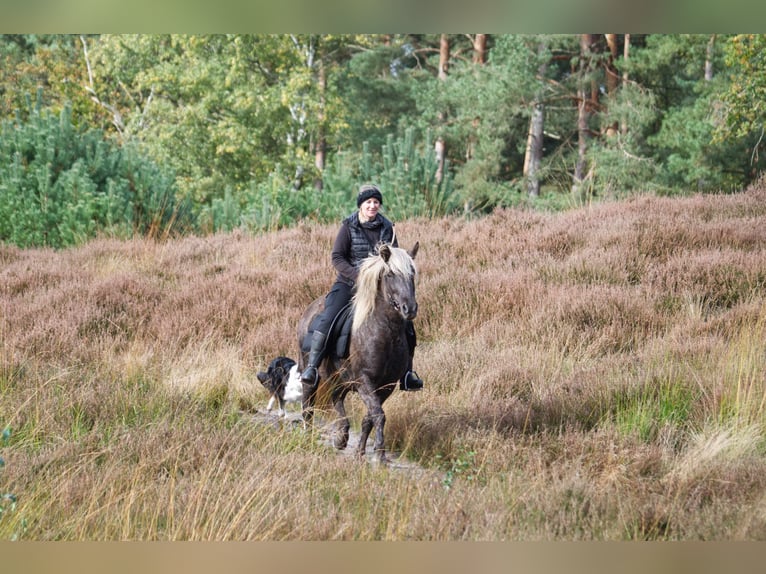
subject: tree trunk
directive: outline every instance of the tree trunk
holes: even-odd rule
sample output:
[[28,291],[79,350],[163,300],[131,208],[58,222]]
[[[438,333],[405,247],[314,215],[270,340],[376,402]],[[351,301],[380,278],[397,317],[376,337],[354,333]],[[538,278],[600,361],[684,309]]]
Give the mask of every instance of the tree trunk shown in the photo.
[[[626,64],[629,59],[630,45],[630,34],[625,34],[624,38],[623,59]],[[628,127],[627,122],[624,118],[621,122],[620,130],[623,135],[628,132]],[[622,77],[622,81],[623,85],[627,84],[629,77],[627,70],[624,70]]]
[[[440,38],[439,66],[438,79],[445,82],[448,76],[450,53],[450,42],[447,34],[442,34]],[[435,175],[435,182],[440,185],[443,179],[446,154],[446,143],[442,137],[438,137],[435,143],[435,157],[437,165],[437,169]],[[446,122],[446,115],[440,112],[439,117],[441,123]]]
[[578,110],[577,126],[578,130],[578,154],[573,177],[572,194],[582,197],[583,185],[586,175],[589,128],[590,106],[588,88],[588,74],[590,66],[592,34],[581,34],[580,39],[579,84],[577,96]]
[[606,67],[607,93],[611,95],[615,93],[619,85],[619,76],[614,64],[619,55],[617,39],[618,35],[616,34],[605,34],[606,39],[609,50],[609,56],[607,60]]
[[544,111],[544,103],[539,100],[534,102],[530,123],[525,160],[525,176],[527,183],[527,192],[530,197],[539,197],[540,191],[540,183],[539,172],[543,151]]
[[710,38],[707,45],[706,52],[706,57],[704,73],[704,80],[710,82],[713,78],[714,72],[713,65],[713,61],[716,38],[716,34],[712,34]]
[[578,129],[578,154],[573,177],[573,193],[577,194],[581,189],[585,174],[587,161],[586,157],[588,146],[588,121],[589,117],[588,110],[587,94],[586,90],[581,88],[578,94],[578,119],[577,123]]
[[[88,85],[84,86],[85,90],[89,95],[92,101],[107,110],[112,114],[112,123],[121,137],[125,130],[125,125],[122,116],[118,109],[114,106],[102,101],[96,93],[93,74],[91,66],[87,42],[85,35],[80,35],[80,40],[83,47],[83,53],[86,65],[88,77]],[[154,93],[153,87],[144,109],[144,114],[146,113],[146,109],[151,101]]]
[[[475,67],[483,66],[486,62],[486,46],[487,34],[477,34],[471,38],[473,47],[473,53],[472,62]],[[472,121],[472,135],[469,135],[466,144],[465,158],[466,162],[470,161],[474,156],[475,147],[479,137],[473,134],[479,133],[482,120],[480,117],[475,117]]]
[[[605,65],[606,80],[607,86],[607,93],[610,99],[615,98],[619,84],[619,76],[614,64],[619,55],[617,40],[617,34],[605,34],[606,39],[609,50],[609,55]],[[617,119],[605,127],[605,135],[609,137],[617,135],[619,126]]]
[[434,146],[435,160],[437,167],[435,175],[435,182],[440,185],[443,179],[445,162],[445,143],[442,137],[436,139]]
[[[523,173],[525,179],[527,183],[527,192],[530,197],[539,197],[540,191],[540,183],[539,170],[543,154],[543,142],[545,107],[542,90],[538,90],[533,103],[529,126]],[[544,61],[540,66],[538,70],[539,82],[544,82],[547,70],[548,62]],[[542,41],[538,46],[538,53],[542,55],[548,46]]]
[[315,187],[320,190],[323,188],[322,173],[324,169],[326,160],[326,148],[325,115],[327,80],[326,69],[324,64],[320,58],[318,61],[317,80],[317,86],[319,93],[319,103],[317,131],[314,149],[315,161],[315,166],[320,174],[318,178],[315,182]]
[[440,40],[439,65],[438,78],[441,80],[446,80],[448,73],[450,54],[450,42],[447,34],[442,34]]
[[[631,34],[625,34],[624,39],[623,58],[626,63],[629,59],[630,48],[630,44]],[[623,84],[627,82],[629,78],[629,73],[625,70],[622,77]]]
[[486,63],[486,46],[487,34],[476,34],[473,39],[473,63],[476,64],[482,65]]

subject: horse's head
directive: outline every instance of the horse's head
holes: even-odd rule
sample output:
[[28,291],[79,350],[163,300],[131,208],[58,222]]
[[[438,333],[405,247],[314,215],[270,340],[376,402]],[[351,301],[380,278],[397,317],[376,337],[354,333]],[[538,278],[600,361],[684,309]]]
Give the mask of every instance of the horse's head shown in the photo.
[[375,310],[375,304],[379,297],[404,320],[412,320],[417,316],[418,306],[415,293],[415,280],[417,272],[414,262],[420,243],[416,243],[412,249],[408,251],[385,244],[379,247],[378,254],[365,259],[361,264],[354,301],[355,307],[354,330]]
[[420,246],[417,242],[410,252],[387,245],[380,246],[379,255],[388,266],[388,270],[381,274],[380,289],[384,299],[406,320],[413,320],[417,314],[418,307],[415,295],[415,285],[416,269],[414,263],[414,258]]

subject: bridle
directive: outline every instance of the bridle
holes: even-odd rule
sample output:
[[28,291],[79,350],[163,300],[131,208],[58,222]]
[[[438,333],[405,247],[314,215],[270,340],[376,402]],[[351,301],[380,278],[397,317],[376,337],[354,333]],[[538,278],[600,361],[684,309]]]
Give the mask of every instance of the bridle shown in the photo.
[[[386,298],[388,303],[397,313],[401,314],[401,307],[400,305],[390,294],[386,293]],[[411,275],[410,277],[410,281],[414,280],[413,279]]]

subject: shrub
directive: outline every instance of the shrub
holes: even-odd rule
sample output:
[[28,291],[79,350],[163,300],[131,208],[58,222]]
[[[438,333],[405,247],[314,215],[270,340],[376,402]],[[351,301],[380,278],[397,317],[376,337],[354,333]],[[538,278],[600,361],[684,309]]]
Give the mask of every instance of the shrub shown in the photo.
[[0,239],[23,247],[38,246],[62,247],[79,244],[101,232],[123,237],[139,234],[154,236],[169,233],[179,222],[179,207],[176,202],[172,175],[146,158],[137,147],[129,144],[122,146],[105,138],[100,130],[80,130],[73,125],[70,108],[66,107],[57,115],[41,109],[38,96],[37,106],[30,106],[28,120],[4,121],[0,130],[0,199]]

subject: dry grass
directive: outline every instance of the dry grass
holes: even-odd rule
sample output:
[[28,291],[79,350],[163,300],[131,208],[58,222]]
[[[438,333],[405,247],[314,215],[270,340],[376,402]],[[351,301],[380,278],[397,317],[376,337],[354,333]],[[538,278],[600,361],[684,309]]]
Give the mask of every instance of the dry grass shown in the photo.
[[[428,385],[420,394],[395,393],[387,404],[389,446],[421,464],[422,471],[381,468],[336,455],[310,432],[257,425],[247,413],[268,401],[254,374],[276,355],[296,356],[295,327],[305,305],[328,288],[333,278],[328,258],[335,227],[310,224],[257,237],[235,234],[164,242],[100,240],[63,252],[0,247],[0,424],[13,430],[0,471],[0,493],[14,493],[18,503],[0,514],[0,538],[52,539],[271,540],[766,539],[766,351],[766,183],[738,195],[678,199],[642,198],[554,215],[500,210],[483,219],[407,220],[396,225],[404,248],[419,240],[419,341],[415,366]],[[357,425],[362,406],[352,397],[351,411]]]

